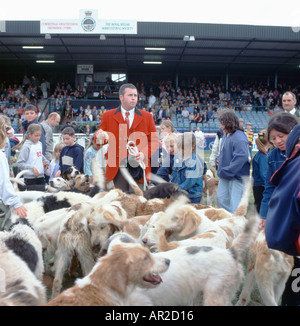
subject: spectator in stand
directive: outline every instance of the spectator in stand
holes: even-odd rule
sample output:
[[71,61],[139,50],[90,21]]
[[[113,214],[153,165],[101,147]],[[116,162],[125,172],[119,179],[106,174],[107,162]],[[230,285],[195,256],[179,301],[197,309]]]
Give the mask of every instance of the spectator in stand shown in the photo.
[[73,121],[71,124],[72,129],[73,128],[75,133],[79,133],[79,129],[76,123],[76,122]]
[[11,118],[13,118],[16,114],[16,110],[15,105],[11,106],[10,106],[7,111],[7,115]]
[[172,119],[173,116],[176,117],[176,108],[174,104],[173,103],[170,107],[170,118]]
[[212,115],[210,119],[214,122],[216,120],[218,120],[219,116],[217,110],[213,110],[213,111]]
[[48,97],[48,89],[47,84],[45,79],[43,77],[42,82],[40,86],[43,96],[44,99],[47,99]]
[[189,110],[188,112],[187,107],[183,107],[183,112],[182,110],[181,114],[184,119],[188,119],[189,117]]
[[183,110],[183,106],[179,106],[179,104],[176,108],[176,114],[180,114],[180,116]]
[[156,98],[153,93],[151,93],[148,99],[148,108],[150,109],[154,108],[156,102]]
[[73,117],[73,109],[71,103],[70,105],[70,101],[67,101],[65,105],[65,117],[68,119],[72,119]]
[[160,125],[163,119],[166,119],[166,113],[163,107],[161,105],[160,108],[157,113],[156,116],[156,120],[158,125]]
[[106,99],[106,96],[103,90],[100,90],[98,98],[104,100]]
[[75,119],[76,123],[81,123],[85,120],[82,119],[84,118],[82,113],[81,113],[76,117],[76,121]]
[[28,88],[31,84],[31,82],[29,78],[28,79],[27,75],[24,75],[24,77],[23,81],[22,86],[24,90],[24,92],[26,92]]
[[214,110],[213,111],[212,106],[209,106],[207,110],[207,115],[209,120],[211,120]]
[[92,111],[90,105],[87,105],[87,107],[85,111],[85,115],[88,117],[89,121],[93,121]]
[[285,92],[282,97],[282,104],[284,111],[292,114],[299,118],[300,116],[299,110],[298,110],[295,108],[297,100],[296,101],[296,97],[294,93],[287,91],[289,92]]
[[98,111],[96,106],[94,105],[91,113],[92,117],[92,121],[96,121],[97,119]]
[[204,110],[202,116],[202,123],[209,123],[210,122],[209,119],[208,115],[206,110]]
[[196,115],[195,114],[195,119],[194,119],[196,123],[201,123],[202,121],[202,117],[200,113],[198,111]]
[[100,120],[101,120],[103,113],[107,111],[106,110],[104,106],[101,106],[99,112]]
[[83,119],[85,112],[85,111],[82,105],[81,107],[80,105],[79,110],[76,115],[77,116],[79,116],[81,114]]
[[92,132],[91,128],[89,124],[88,124],[86,125],[85,126],[84,131],[85,135],[89,136],[93,133]]
[[195,121],[195,117],[194,112],[190,112],[189,117],[188,116],[190,123],[196,122]]

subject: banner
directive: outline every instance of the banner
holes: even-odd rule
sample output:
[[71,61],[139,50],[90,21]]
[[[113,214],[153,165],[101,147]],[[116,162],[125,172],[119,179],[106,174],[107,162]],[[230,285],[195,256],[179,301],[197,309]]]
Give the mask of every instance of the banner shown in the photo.
[[61,20],[51,19],[45,19],[40,21],[40,33],[43,34],[137,34],[137,21],[129,20],[98,20],[98,10],[80,10],[79,19],[65,19]]

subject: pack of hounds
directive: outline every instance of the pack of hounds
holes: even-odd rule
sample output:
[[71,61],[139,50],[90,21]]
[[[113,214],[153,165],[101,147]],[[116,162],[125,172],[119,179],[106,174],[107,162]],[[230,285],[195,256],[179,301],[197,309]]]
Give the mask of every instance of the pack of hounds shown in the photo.
[[[28,217],[22,220],[9,209],[6,213],[0,234],[0,274],[0,306],[175,306],[212,306],[245,305],[249,303],[252,291],[256,283],[264,305],[278,305],[292,266],[291,257],[267,247],[263,230],[258,229],[258,216],[248,214],[248,206],[252,183],[251,179],[245,179],[244,195],[234,214],[211,204],[215,199],[217,180],[210,169],[204,179],[208,205],[190,204],[185,193],[174,184],[162,182],[142,192],[125,168],[121,168],[121,172],[132,188],[132,193],[125,193],[106,184],[103,172],[93,163],[95,186],[91,186],[88,176],[80,174],[75,167],[70,168],[63,176],[52,181],[46,192],[30,191],[19,192],[20,197],[27,209]],[[74,283],[66,288],[64,284],[68,272]],[[22,176],[18,175],[12,182],[22,184]],[[45,263],[45,253],[51,257],[49,264]],[[47,295],[49,286],[52,292]]]

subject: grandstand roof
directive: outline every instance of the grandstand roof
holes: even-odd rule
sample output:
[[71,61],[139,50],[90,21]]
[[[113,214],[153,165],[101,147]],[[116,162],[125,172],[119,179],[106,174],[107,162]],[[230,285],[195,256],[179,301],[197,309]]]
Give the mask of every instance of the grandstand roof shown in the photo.
[[[45,39],[45,35],[40,33],[40,21],[5,21],[5,32],[0,32],[0,68],[4,70],[21,67],[25,67],[31,70],[37,70],[36,60],[47,59],[55,60],[55,65],[48,69],[69,69],[75,72],[77,64],[93,64],[95,71],[137,72],[141,71],[162,72],[213,72],[228,71],[251,72],[258,71],[263,74],[272,74],[276,72],[284,72],[290,74],[299,74],[300,56],[300,33],[289,27],[234,25],[216,24],[141,22],[137,23],[137,34],[118,35],[116,34],[106,35],[106,40],[100,40],[99,35],[91,34],[52,34],[50,39]],[[24,45],[42,45],[45,49],[35,50],[26,50],[21,47]],[[146,51],[144,47],[164,47],[166,51]],[[162,65],[146,66],[142,61],[161,61]],[[183,41],[185,35],[195,37],[195,41]]]

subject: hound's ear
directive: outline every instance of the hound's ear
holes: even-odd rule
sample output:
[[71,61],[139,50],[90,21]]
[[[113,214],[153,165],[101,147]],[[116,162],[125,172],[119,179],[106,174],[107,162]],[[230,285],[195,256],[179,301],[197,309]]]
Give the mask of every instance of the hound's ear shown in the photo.
[[[130,264],[129,263],[129,258],[126,252],[121,248],[117,254],[114,254],[114,262],[111,263],[116,267],[112,277],[112,281],[111,288],[122,296],[124,296],[129,280],[128,269]],[[113,247],[112,252],[115,251]]]
[[183,217],[183,228],[179,234],[179,236],[183,237],[192,234],[197,228],[199,224],[199,216],[195,213],[192,211],[185,211]]

